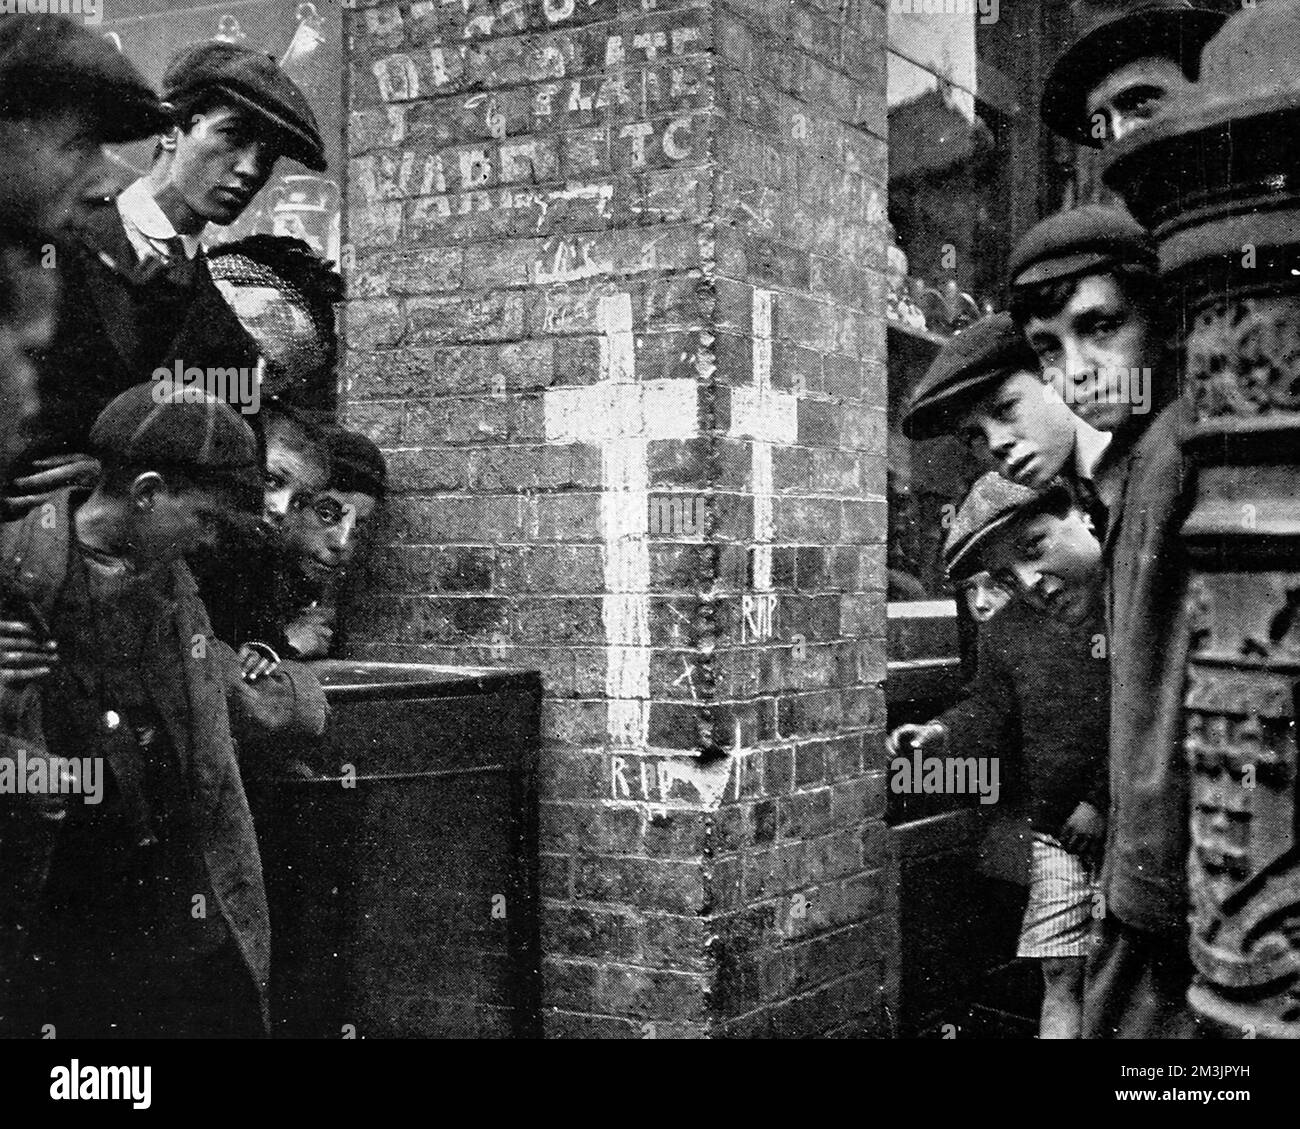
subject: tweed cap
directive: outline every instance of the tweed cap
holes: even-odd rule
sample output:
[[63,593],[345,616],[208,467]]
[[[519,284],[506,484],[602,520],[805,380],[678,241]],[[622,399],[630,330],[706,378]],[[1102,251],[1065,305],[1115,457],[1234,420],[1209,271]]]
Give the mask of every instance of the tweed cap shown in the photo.
[[1091,133],[1087,113],[1087,95],[1105,77],[1135,59],[1154,56],[1173,58],[1190,77],[1196,76],[1201,50],[1227,19],[1227,15],[1187,0],[1077,0],[1073,6],[1075,26],[1081,29],[1078,39],[1055,61],[1045,83],[1040,107],[1042,120],[1056,133],[1078,143],[1100,149],[1102,141]]
[[181,112],[204,94],[215,92],[260,117],[279,139],[284,153],[316,172],[323,172],[328,166],[316,119],[304,94],[280,67],[273,56],[231,43],[212,41],[192,45],[183,49],[173,58],[163,77],[163,99]]
[[153,381],[132,387],[112,400],[97,418],[90,432],[90,451],[105,464],[175,472],[198,481],[222,486],[231,491],[239,508],[261,512],[262,478],[256,435],[235,409],[198,387],[179,385],[169,381]]
[[959,508],[944,545],[944,560],[946,573],[951,581],[957,582],[980,570],[978,552],[996,532],[1011,522],[1026,507],[1041,496],[1040,492],[1011,482],[995,472],[988,472],[976,481]]
[[1038,372],[1039,361],[1009,314],[1001,313],[983,318],[948,340],[911,394],[900,424],[903,434],[909,438],[919,440],[934,438],[952,430],[959,415],[1006,377],[1018,371]]
[[1089,204],[1059,212],[1046,218],[1029,230],[1013,248],[1008,265],[1011,289],[1038,285],[1105,270],[1119,263],[1147,266],[1154,270],[1158,264],[1154,242],[1144,228],[1125,210],[1112,206]]
[[0,117],[13,119],[41,117],[69,110],[83,115],[92,123],[96,140],[104,144],[134,141],[164,132],[171,123],[158,97],[133,64],[105,38],[91,33],[76,23],[60,15],[0,15]]

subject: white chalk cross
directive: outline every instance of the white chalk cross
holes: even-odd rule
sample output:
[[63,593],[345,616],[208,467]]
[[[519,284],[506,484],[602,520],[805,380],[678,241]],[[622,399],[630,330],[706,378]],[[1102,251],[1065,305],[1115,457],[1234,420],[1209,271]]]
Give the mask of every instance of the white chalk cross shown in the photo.
[[757,592],[770,592],[772,588],[772,543],[774,539],[773,485],[773,444],[791,445],[797,441],[797,395],[772,388],[772,336],[774,291],[755,288],[752,299],[752,361],[753,383],[732,388],[730,436],[752,440],[751,469],[751,492],[753,504],[753,589]]
[[623,293],[599,299],[598,316],[600,331],[600,382],[589,386],[549,388],[544,394],[546,440],[561,444],[582,442],[600,446],[602,458],[602,490],[601,507],[604,578],[602,613],[607,653],[605,689],[609,699],[607,733],[613,746],[643,748],[648,746],[651,653],[649,624],[648,443],[655,440],[688,439],[698,435],[698,383],[692,378],[636,380],[631,295]]

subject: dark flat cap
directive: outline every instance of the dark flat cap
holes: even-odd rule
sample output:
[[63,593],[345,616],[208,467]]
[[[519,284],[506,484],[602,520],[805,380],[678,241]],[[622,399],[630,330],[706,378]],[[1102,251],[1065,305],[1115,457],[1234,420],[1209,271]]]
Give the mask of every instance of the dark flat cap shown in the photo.
[[920,440],[937,437],[955,427],[956,417],[1008,376],[1019,371],[1038,372],[1040,366],[1036,356],[1008,313],[1000,313],[983,318],[948,340],[910,396],[900,424],[903,434],[909,438]]
[[253,432],[235,409],[196,386],[156,380],[132,387],[112,400],[97,418],[90,432],[91,451],[105,463],[153,469],[165,474],[168,469],[200,481],[221,484],[233,492],[240,507],[261,512],[262,479],[257,442]]
[[325,171],[327,164],[324,147],[315,117],[303,93],[272,56],[230,43],[211,41],[187,46],[172,59],[163,78],[163,99],[182,112],[206,93],[217,92],[261,118],[279,138],[285,154],[316,172]]
[[1101,271],[1119,263],[1156,267],[1157,257],[1154,243],[1144,228],[1126,211],[1118,207],[1090,204],[1059,212],[1043,220],[1028,231],[1013,248],[1008,264],[1009,286],[1014,289]]
[[380,449],[365,435],[337,426],[326,428],[323,433],[324,441],[330,464],[328,488],[347,493],[363,493],[380,500],[384,498],[387,486],[387,463]]
[[1154,56],[1172,58],[1192,79],[1196,76],[1201,50],[1225,22],[1226,14],[1183,0],[1076,0],[1073,9],[1079,37],[1056,61],[1046,80],[1041,103],[1041,119],[1055,132],[1078,143],[1100,149],[1102,140],[1092,135],[1087,116],[1087,95],[1107,75],[1135,59]]
[[63,16],[0,14],[0,117],[12,119],[37,118],[72,111],[92,122],[96,140],[102,143],[124,143],[163,133],[171,123],[155,92],[129,60],[108,41]]
[[1041,496],[1040,492],[1011,482],[995,472],[988,472],[976,481],[959,508],[944,545],[944,564],[949,580],[956,582],[980,570],[978,551],[993,535],[1012,521],[1027,507]]

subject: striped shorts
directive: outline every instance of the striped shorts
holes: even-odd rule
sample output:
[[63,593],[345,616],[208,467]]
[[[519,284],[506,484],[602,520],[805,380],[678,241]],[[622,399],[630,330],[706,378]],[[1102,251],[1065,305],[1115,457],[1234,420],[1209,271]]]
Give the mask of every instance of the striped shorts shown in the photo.
[[1022,925],[1017,956],[1031,958],[1082,957],[1087,956],[1093,909],[1099,887],[1093,870],[1082,858],[1065,850],[1054,837],[1035,831],[1031,845],[1030,880],[1029,899]]

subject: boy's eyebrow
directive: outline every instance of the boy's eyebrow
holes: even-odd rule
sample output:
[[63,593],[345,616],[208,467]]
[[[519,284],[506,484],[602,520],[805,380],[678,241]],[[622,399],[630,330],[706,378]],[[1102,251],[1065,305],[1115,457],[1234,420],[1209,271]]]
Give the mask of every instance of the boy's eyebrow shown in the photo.
[[1072,319],[1077,323],[1083,323],[1100,319],[1112,319],[1122,316],[1122,310],[1109,304],[1092,306],[1079,311]]

